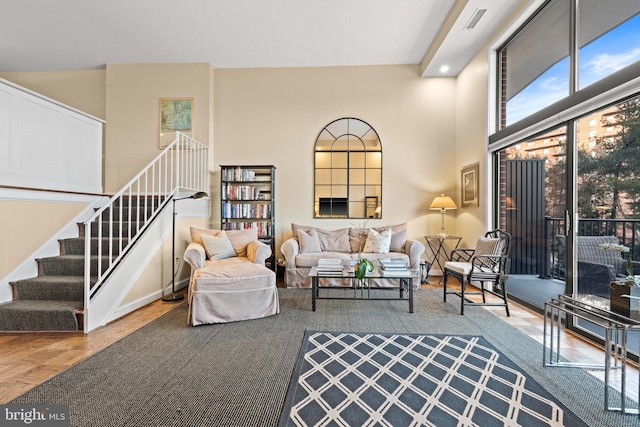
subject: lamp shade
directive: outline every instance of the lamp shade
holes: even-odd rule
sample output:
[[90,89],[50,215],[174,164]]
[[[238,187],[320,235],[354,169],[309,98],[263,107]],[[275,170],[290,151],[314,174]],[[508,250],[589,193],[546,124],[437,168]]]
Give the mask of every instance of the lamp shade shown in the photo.
[[432,210],[450,210],[457,209],[456,205],[452,198],[443,194],[439,195],[441,196],[436,197],[432,202],[429,208]]

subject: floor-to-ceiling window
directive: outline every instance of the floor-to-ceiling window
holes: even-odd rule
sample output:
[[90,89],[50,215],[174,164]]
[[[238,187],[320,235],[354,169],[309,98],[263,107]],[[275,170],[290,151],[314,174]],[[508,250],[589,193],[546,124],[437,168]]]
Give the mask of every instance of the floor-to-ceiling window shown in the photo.
[[539,3],[529,18],[495,49],[496,65],[495,123],[489,139],[495,173],[495,217],[498,225],[513,233],[512,270],[508,288],[512,295],[533,306],[542,307],[549,298],[564,292],[588,292],[608,296],[608,278],[602,277],[602,284],[597,283],[590,256],[611,255],[596,247],[593,253],[582,251],[588,244],[612,240],[629,247],[632,258],[640,259],[640,225],[640,179],[640,2],[632,0],[553,0]]

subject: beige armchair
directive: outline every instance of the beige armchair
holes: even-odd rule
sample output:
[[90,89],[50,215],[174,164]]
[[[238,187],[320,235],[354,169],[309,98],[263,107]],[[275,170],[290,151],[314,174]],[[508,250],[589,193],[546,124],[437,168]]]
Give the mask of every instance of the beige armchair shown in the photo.
[[271,247],[257,240],[257,232],[253,230],[239,230],[227,231],[200,229],[191,227],[191,241],[185,252],[184,259],[191,267],[191,272],[188,297],[189,306],[188,321],[191,325],[218,323],[255,319],[279,313],[279,304],[275,273],[264,265],[265,261],[271,254]]

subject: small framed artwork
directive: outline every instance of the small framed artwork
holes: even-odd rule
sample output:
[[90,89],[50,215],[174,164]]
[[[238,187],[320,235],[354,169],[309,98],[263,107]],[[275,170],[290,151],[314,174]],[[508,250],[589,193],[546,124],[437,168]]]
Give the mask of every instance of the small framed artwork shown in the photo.
[[464,167],[461,171],[461,207],[475,207],[479,206],[479,164],[475,163]]
[[180,132],[188,136],[193,137],[193,98],[160,98],[159,113],[160,113],[159,120],[160,125],[159,134],[159,149],[165,149],[176,137],[176,132]]

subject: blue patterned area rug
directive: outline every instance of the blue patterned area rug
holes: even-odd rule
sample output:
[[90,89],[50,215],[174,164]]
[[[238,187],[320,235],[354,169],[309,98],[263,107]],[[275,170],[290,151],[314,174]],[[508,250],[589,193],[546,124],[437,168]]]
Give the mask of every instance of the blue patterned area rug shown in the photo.
[[279,426],[438,426],[588,426],[585,423],[481,336],[470,336],[312,332],[307,330],[289,388]]

